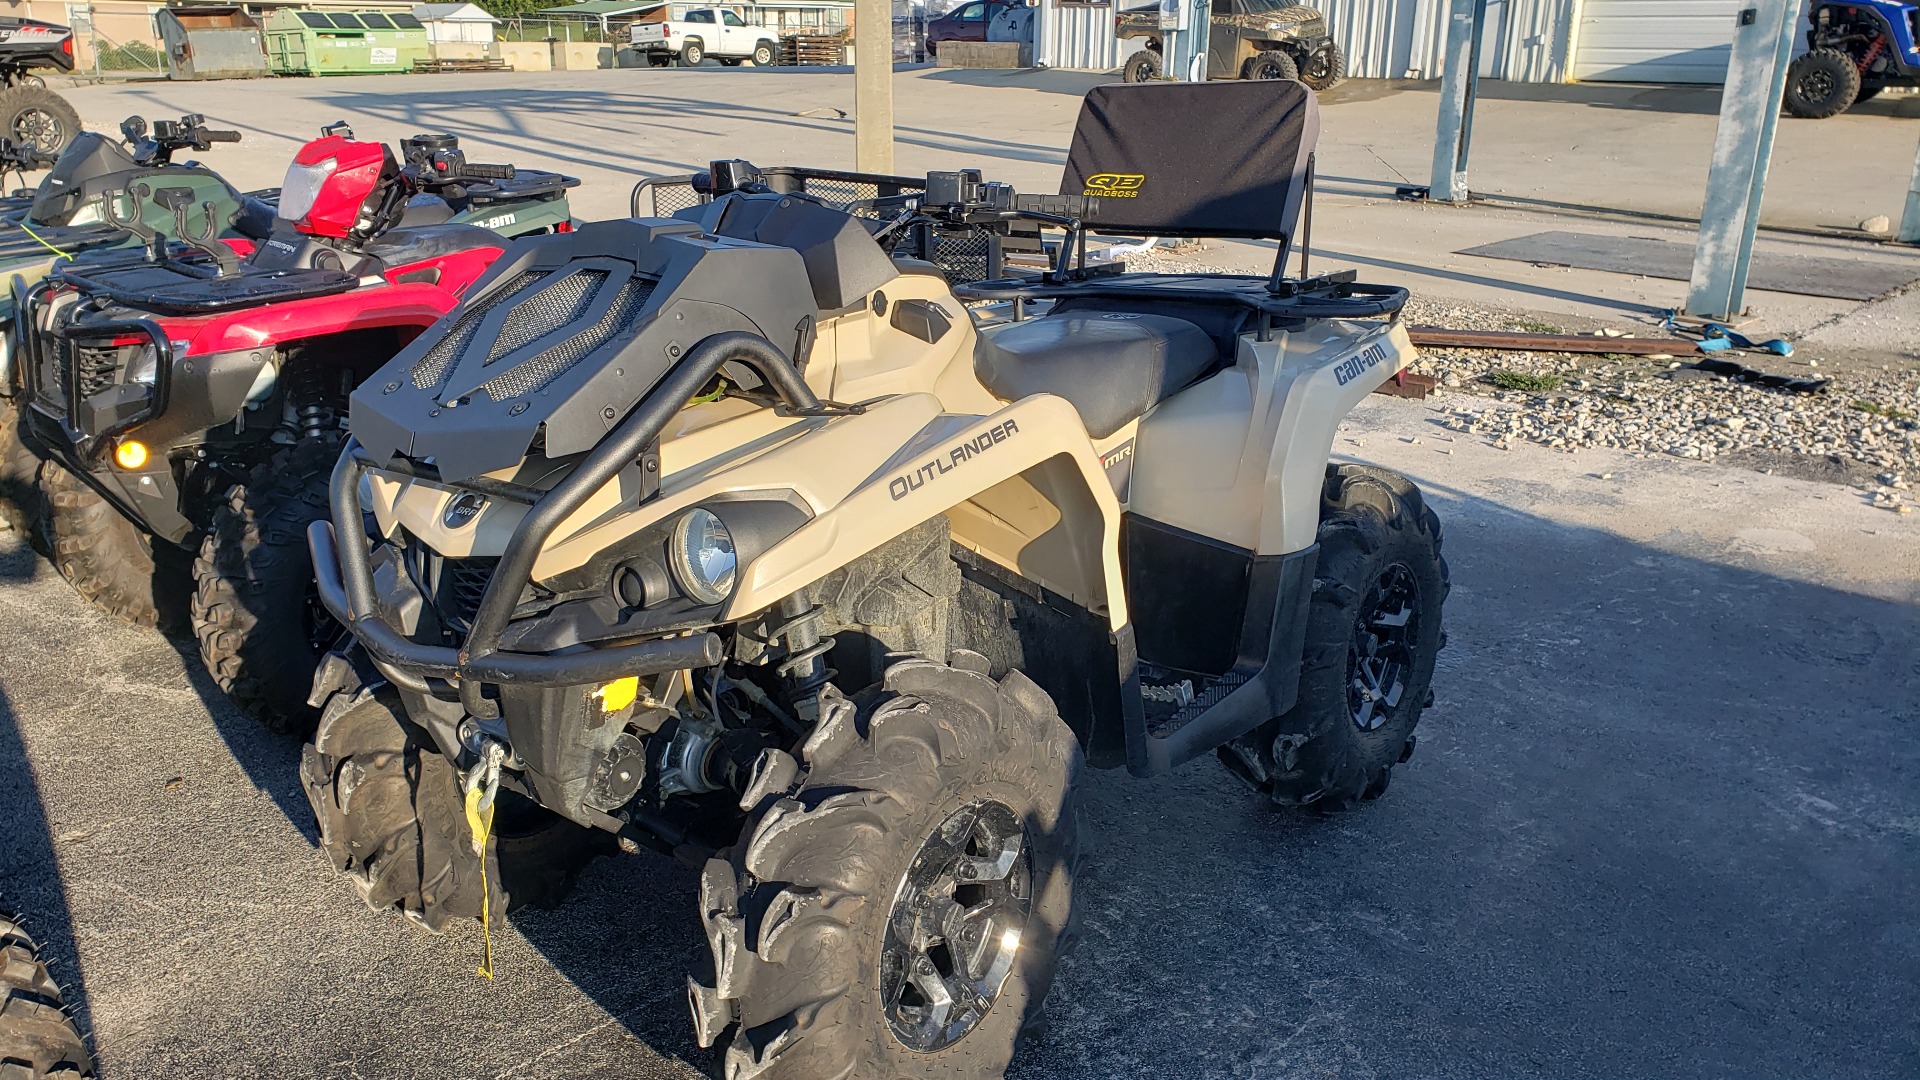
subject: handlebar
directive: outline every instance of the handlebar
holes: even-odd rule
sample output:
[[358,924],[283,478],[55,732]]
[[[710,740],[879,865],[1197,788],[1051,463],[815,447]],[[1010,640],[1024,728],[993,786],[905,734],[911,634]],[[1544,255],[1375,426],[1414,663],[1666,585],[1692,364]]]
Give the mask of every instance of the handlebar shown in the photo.
[[210,143],[236,143],[241,141],[241,134],[238,130],[215,129],[202,129],[195,131],[199,141]]

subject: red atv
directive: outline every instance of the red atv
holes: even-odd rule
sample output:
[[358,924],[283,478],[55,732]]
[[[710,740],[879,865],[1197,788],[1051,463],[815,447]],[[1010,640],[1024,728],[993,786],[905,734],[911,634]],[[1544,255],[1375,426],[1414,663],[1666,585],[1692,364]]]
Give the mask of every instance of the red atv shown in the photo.
[[[328,506],[327,478],[341,446],[349,392],[457,302],[510,242],[501,233],[458,218],[557,232],[572,230],[564,192],[578,181],[555,174],[468,163],[451,135],[418,136],[407,141],[403,165],[383,143],[361,141],[338,124],[299,151],[281,189],[276,222],[265,240],[222,239],[212,204],[174,198],[171,236],[117,211],[123,201],[169,198],[168,190],[137,189],[108,203],[115,223],[142,236],[142,248],[79,257],[36,286],[15,285],[26,439],[48,459],[41,469],[42,539],[61,574],[96,607],[141,625],[192,624],[209,671],[243,708],[276,727],[297,729],[311,722],[306,701],[315,661],[339,630],[313,601],[304,531]],[[189,552],[195,551],[192,601],[184,602]]]

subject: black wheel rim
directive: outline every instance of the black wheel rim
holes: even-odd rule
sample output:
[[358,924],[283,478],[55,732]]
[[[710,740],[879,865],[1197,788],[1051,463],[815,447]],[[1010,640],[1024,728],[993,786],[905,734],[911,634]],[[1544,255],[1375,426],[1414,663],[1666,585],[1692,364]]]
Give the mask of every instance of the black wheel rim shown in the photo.
[[1279,66],[1270,62],[1260,61],[1254,64],[1251,75],[1253,80],[1274,80],[1280,78]]
[[1836,81],[1831,73],[1817,70],[1809,72],[1802,76],[1799,87],[1800,96],[1808,101],[1824,102],[1832,96],[1836,87]]
[[952,1045],[972,1031],[996,1004],[1014,965],[1032,907],[1032,876],[1026,832],[1018,816],[1005,804],[983,799],[956,810],[927,838],[904,877],[888,917],[879,970],[880,999],[891,1030],[900,1044],[916,1052],[934,1052]]
[[1331,73],[1331,58],[1327,53],[1323,52],[1314,55],[1309,61],[1308,67],[1303,77],[1312,81],[1322,81],[1328,79]]
[[44,152],[52,153],[58,150],[63,142],[64,126],[58,118],[43,110],[36,108],[28,108],[15,115],[12,127],[13,138],[16,143],[29,144]]
[[1414,652],[1420,629],[1419,593],[1415,577],[1406,566],[1394,563],[1378,576],[1364,600],[1349,654],[1348,675],[1350,716],[1361,731],[1375,731],[1385,724],[1404,699],[1413,668]]

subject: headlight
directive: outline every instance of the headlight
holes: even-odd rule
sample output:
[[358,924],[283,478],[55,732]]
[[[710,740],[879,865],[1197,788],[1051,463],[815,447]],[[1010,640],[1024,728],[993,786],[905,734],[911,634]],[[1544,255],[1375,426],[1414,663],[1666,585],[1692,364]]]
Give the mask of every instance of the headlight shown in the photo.
[[131,383],[140,383],[151,387],[156,384],[158,351],[152,344],[147,344],[129,361],[125,369],[124,381]]
[[338,167],[338,158],[329,158],[307,165],[296,163],[290,165],[285,177],[278,203],[278,217],[297,223],[311,211],[326,181]]
[[670,549],[670,564],[674,577],[690,597],[703,604],[718,604],[733,592],[737,559],[732,536],[719,518],[707,510],[696,508],[683,515],[675,526]]

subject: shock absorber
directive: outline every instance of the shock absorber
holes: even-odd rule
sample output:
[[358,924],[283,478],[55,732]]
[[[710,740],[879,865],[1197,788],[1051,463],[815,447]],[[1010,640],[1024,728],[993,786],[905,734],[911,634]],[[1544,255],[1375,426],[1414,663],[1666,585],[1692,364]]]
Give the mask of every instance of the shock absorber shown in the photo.
[[837,639],[820,631],[825,609],[812,603],[801,593],[789,596],[779,603],[781,622],[770,630],[767,638],[781,643],[785,654],[776,664],[775,671],[781,677],[789,703],[803,724],[810,726],[818,719],[817,691],[833,678],[835,672],[826,665],[825,657],[835,646]]
[[329,401],[321,374],[310,365],[302,365],[294,370],[289,381],[287,401],[290,421],[296,435],[302,439],[318,438],[337,425],[336,413]]
[[1887,35],[1881,34],[1874,39],[1857,63],[1858,68],[1863,76],[1883,52],[1887,44]]

